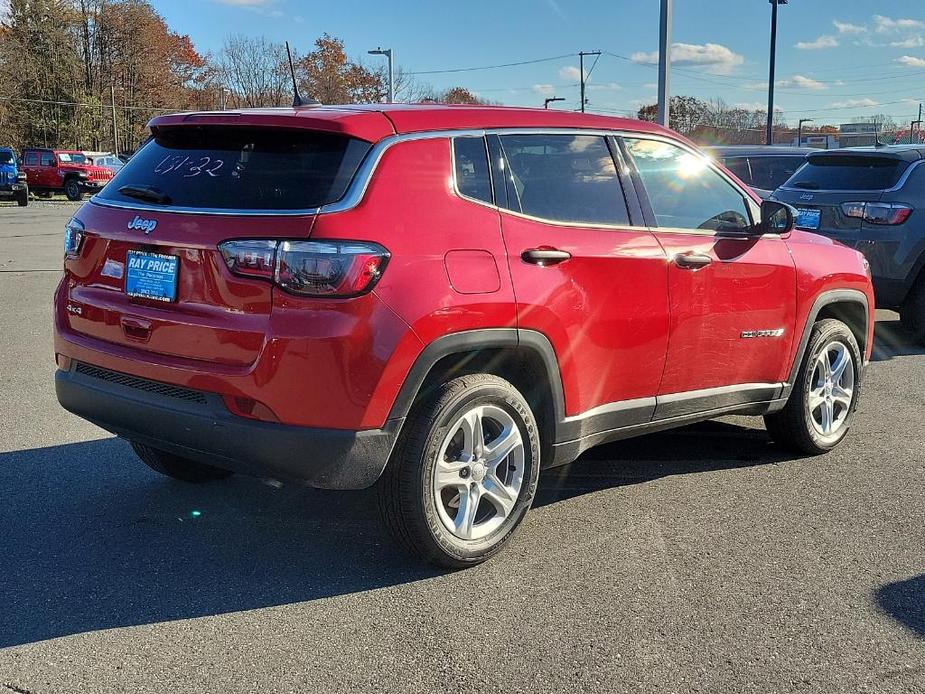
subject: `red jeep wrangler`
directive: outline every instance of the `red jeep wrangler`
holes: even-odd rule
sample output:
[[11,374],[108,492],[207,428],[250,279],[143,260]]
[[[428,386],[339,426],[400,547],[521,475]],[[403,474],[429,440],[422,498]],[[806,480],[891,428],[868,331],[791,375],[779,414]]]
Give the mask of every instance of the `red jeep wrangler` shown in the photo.
[[28,185],[34,194],[45,195],[63,192],[70,201],[80,201],[86,193],[94,193],[102,189],[114,175],[111,170],[91,164],[83,153],[75,151],[29,148],[22,152],[22,169],[26,172]]
[[335,489],[357,489],[376,484],[385,521],[408,549],[441,566],[461,567],[484,560],[505,545],[531,504],[542,469],[571,462],[590,446],[732,413],[763,415],[775,441],[807,454],[824,453],[846,436],[872,346],[874,301],[867,267],[860,253],[816,235],[794,230],[792,209],[774,201],[760,202],[743,184],[676,134],[645,122],[563,112],[489,107],[389,105],[171,115],[152,120],[153,139],[67,224],[64,272],[55,300],[56,393],[63,407],[130,441],[143,462],[163,474],[189,481],[217,479],[237,471]]

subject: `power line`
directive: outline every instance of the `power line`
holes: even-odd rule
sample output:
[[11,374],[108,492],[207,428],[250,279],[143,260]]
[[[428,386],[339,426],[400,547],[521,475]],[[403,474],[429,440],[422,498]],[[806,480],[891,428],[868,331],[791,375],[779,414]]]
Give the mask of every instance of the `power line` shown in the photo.
[[[76,102],[60,101],[36,99],[31,99],[15,97],[4,97],[0,96],[0,101],[54,105],[69,106],[89,108],[110,108],[110,104],[95,104]],[[172,108],[154,107],[140,106],[116,105],[115,109],[128,110],[157,111],[164,112],[174,112],[184,110],[182,107]]]
[[444,74],[470,72],[511,67],[555,61],[573,57],[577,54],[570,53],[561,55],[544,58],[493,65],[447,69],[408,72],[409,75],[421,75]]

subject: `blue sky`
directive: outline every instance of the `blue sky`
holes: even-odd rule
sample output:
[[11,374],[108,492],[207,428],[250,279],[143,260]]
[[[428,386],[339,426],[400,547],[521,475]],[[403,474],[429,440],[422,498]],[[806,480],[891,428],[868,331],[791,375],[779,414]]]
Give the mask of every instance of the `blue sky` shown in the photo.
[[[442,88],[460,84],[491,100],[514,105],[541,105],[545,96],[566,97],[557,107],[578,108],[578,50],[601,50],[610,53],[601,56],[589,78],[589,109],[609,113],[634,112],[640,104],[654,102],[659,2],[655,0],[469,0],[451,3],[442,2],[351,0],[153,0],[156,7],[176,32],[189,34],[199,50],[217,52],[227,34],[264,35],[277,42],[286,39],[304,53],[323,31],[344,39],[348,52],[371,63],[377,59],[364,53],[377,45],[394,49],[396,63],[412,73],[564,57],[519,66],[453,73],[420,74],[416,78]],[[813,116],[818,123],[837,123],[873,113],[884,113],[906,123],[917,115],[919,100],[925,100],[925,2],[920,0],[794,0],[780,8],[776,104],[789,120]],[[723,99],[730,105],[766,105],[769,5],[765,0],[675,0],[672,93]]]

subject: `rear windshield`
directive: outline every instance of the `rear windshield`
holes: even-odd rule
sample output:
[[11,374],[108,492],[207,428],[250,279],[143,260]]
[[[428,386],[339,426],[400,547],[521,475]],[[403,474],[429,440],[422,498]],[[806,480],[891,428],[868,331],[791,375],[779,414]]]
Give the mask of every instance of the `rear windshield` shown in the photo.
[[851,156],[818,156],[812,158],[788,180],[785,186],[809,190],[884,190],[895,186],[902,174],[908,166],[907,162],[894,159]]
[[211,126],[181,126],[160,130],[119,172],[98,196],[102,199],[130,203],[142,202],[175,207],[239,210],[303,210],[340,200],[370,147],[370,143],[345,136],[305,130]]

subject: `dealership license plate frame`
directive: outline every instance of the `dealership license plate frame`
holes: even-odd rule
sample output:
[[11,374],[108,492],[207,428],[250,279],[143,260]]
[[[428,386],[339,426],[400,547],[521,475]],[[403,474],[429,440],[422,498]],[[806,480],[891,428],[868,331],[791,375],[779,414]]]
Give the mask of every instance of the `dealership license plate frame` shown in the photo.
[[796,226],[799,228],[814,231],[820,229],[821,217],[821,210],[808,208],[797,208],[798,215],[797,216]]
[[177,291],[180,261],[178,256],[135,250],[131,250],[126,253],[125,276],[125,294],[131,297],[170,303],[177,301]]

